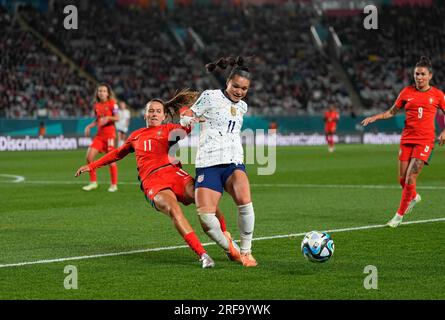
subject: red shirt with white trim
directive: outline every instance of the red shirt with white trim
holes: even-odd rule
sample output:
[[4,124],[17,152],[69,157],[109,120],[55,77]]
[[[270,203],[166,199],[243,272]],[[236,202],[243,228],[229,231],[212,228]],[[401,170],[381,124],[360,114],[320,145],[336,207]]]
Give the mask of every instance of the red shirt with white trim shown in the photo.
[[118,107],[115,100],[112,99],[105,102],[96,102],[94,105],[94,110],[96,118],[98,129],[97,136],[108,138],[112,138],[116,136],[116,131],[114,121],[109,120],[106,124],[101,124],[100,119],[103,117],[116,115],[118,112]]
[[401,143],[414,144],[429,144],[434,145],[435,139],[435,118],[438,107],[445,111],[445,94],[440,90],[432,86],[428,91],[418,91],[415,86],[406,86],[400,93],[394,105],[399,109],[404,108],[406,113],[405,127],[404,127],[401,138]]
[[152,171],[169,164],[180,167],[181,163],[173,155],[169,156],[170,147],[191,132],[191,128],[187,128],[177,124],[164,124],[159,126],[138,129],[132,133],[121,147],[110,152],[101,158],[89,165],[90,169],[95,169],[109,164],[123,158],[131,152],[135,152],[140,181],[144,180],[149,176]]

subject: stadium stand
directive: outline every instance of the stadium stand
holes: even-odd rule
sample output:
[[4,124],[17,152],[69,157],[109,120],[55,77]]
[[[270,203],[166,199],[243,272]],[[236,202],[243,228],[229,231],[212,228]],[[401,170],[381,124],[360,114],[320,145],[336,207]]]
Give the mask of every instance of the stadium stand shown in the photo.
[[[342,62],[361,97],[366,111],[370,113],[387,109],[392,105],[401,89],[405,86],[413,83],[412,79],[413,67],[422,55],[428,56],[432,59],[434,70],[433,84],[443,89],[445,85],[445,22],[442,17],[445,13],[445,7],[416,6],[385,6],[379,9],[378,30],[366,30],[363,26],[364,15],[359,13],[354,16],[329,16],[325,17],[325,23],[333,26],[344,46],[342,58]],[[432,38],[432,34],[439,35]]]
[[22,29],[17,20],[10,14],[0,7],[0,50],[2,54],[0,58],[0,117],[13,118],[34,118],[38,116],[54,118],[63,117],[77,117],[86,115],[90,113],[89,99],[92,91],[92,83],[81,77],[58,57],[45,47],[44,43]]

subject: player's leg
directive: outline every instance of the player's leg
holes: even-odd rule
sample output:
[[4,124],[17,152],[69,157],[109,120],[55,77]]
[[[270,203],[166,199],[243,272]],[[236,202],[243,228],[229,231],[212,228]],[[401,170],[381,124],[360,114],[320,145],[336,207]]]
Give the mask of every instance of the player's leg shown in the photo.
[[255,220],[255,214],[251,198],[250,185],[246,173],[242,170],[237,169],[232,172],[225,182],[225,189],[231,196],[238,207],[238,225],[240,233],[240,246],[242,263],[246,266],[256,266],[257,264],[251,253],[253,235]]
[[[110,178],[111,182],[110,186],[108,190],[110,192],[115,192],[119,189],[117,188],[118,176],[118,170],[116,162],[114,162],[109,165]],[[115,146],[115,138],[111,138],[107,139],[107,152],[109,152],[115,149],[114,144]]]
[[[195,203],[195,191],[194,180],[191,180],[185,185],[184,190],[184,196],[185,200],[189,203]],[[223,232],[227,232],[226,226],[225,219],[223,212],[217,206],[216,211],[216,216],[220,223],[221,229]]]
[[404,186],[405,188],[406,180],[406,176],[409,164],[410,163],[409,160],[402,160],[404,161],[399,161],[399,182],[403,190]]
[[[90,191],[95,189],[98,188],[96,170],[90,170],[89,173],[89,184],[81,188],[85,191]],[[94,162],[95,158],[99,152],[99,150],[95,147],[94,142],[93,143],[88,149],[86,155],[86,160],[87,164]]]
[[174,193],[169,189],[165,189],[156,194],[153,200],[157,209],[170,217],[175,227],[179,233],[184,239],[189,246],[200,258],[203,263],[203,268],[214,267],[214,262],[206,252],[196,235],[191,225],[185,217]]
[[421,201],[420,195],[417,194],[416,189],[416,185],[417,179],[425,163],[422,159],[412,158],[409,163],[406,173],[405,185],[402,192],[402,196],[400,202],[399,207],[395,216],[387,224],[392,227],[397,227],[402,221],[404,215],[411,211],[415,204]]

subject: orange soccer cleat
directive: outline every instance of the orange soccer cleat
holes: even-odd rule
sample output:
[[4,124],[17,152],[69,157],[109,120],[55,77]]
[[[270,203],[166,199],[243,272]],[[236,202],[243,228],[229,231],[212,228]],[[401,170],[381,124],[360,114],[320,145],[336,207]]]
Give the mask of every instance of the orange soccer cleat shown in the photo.
[[228,258],[232,261],[236,261],[242,263],[241,258],[240,250],[238,245],[236,243],[231,237],[231,235],[227,230],[226,232],[225,230],[224,235],[228,241],[229,245],[229,247],[228,251],[225,251]]
[[249,253],[241,254],[241,261],[243,265],[243,266],[248,267],[253,267],[257,266],[257,262],[250,252]]

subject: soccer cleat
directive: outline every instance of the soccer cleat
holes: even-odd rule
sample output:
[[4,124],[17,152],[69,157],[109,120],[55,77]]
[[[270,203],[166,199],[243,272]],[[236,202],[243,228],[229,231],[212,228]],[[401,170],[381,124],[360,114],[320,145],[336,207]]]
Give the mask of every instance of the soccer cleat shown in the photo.
[[243,265],[243,266],[248,267],[253,267],[257,266],[257,262],[250,252],[249,253],[241,254],[241,261]]
[[110,185],[109,189],[108,187],[108,192],[116,192],[118,190],[117,185]]
[[334,152],[334,147],[329,147],[328,150],[331,154],[332,153]]
[[415,205],[421,201],[421,196],[419,194],[415,194],[417,195],[411,200],[405,213],[406,214],[410,213]]
[[206,253],[205,253],[203,254],[202,254],[200,259],[199,260],[202,264],[202,268],[211,268],[215,266],[215,264],[212,258]]
[[396,213],[394,217],[389,221],[388,221],[387,225],[390,227],[395,228],[399,226],[402,222],[403,218],[403,216],[402,216],[397,213]]
[[230,233],[227,231],[225,231],[224,234],[229,244],[229,249],[226,251],[225,252],[228,258],[232,261],[237,261],[241,263],[242,263],[241,258],[240,249],[238,245],[236,243],[231,237]]
[[96,182],[90,182],[90,183],[82,188],[85,191],[90,191],[98,188],[98,183]]

